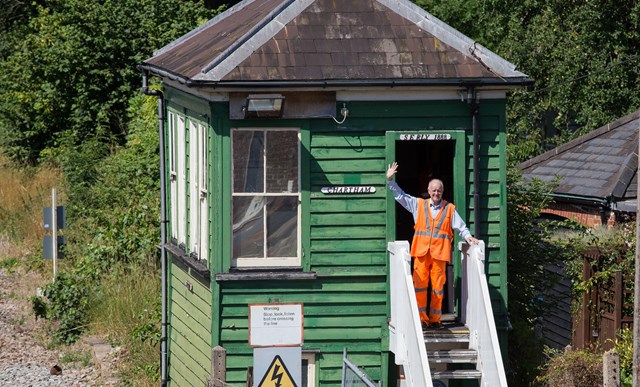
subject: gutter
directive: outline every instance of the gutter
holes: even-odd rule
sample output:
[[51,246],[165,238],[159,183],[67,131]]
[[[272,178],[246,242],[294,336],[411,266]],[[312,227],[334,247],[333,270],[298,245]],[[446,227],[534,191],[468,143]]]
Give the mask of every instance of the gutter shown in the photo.
[[472,130],[473,142],[472,146],[473,150],[473,191],[474,227],[474,238],[481,239],[479,230],[480,222],[480,192],[479,194],[480,187],[479,152],[479,144],[480,140],[478,123],[479,107],[479,103],[477,99],[477,94],[473,86],[469,86],[467,89],[467,101],[468,105],[471,110],[472,120]]
[[165,387],[167,384],[167,364],[168,363],[167,346],[167,259],[165,246],[167,237],[166,234],[166,228],[167,222],[166,215],[165,162],[165,136],[164,97],[162,92],[157,90],[150,90],[148,87],[148,72],[139,67],[142,72],[142,92],[146,95],[158,97],[158,119],[159,141],[160,165],[160,194],[161,238],[160,248],[161,252],[161,325],[160,356],[161,386]]
[[561,199],[568,200],[574,202],[579,202],[585,204],[589,204],[607,207],[610,207],[611,202],[608,198],[588,197],[580,196],[568,194],[563,194],[551,193],[548,195],[556,199]]
[[138,67],[144,71],[152,73],[162,78],[167,78],[195,88],[203,87],[222,88],[273,88],[296,87],[305,88],[316,87],[346,87],[369,86],[397,87],[404,86],[454,86],[458,87],[481,86],[519,87],[533,85],[535,81],[527,77],[520,77],[507,79],[467,78],[415,79],[389,79],[355,80],[347,79],[339,80],[278,80],[256,81],[227,81],[197,80],[148,64],[143,64]]

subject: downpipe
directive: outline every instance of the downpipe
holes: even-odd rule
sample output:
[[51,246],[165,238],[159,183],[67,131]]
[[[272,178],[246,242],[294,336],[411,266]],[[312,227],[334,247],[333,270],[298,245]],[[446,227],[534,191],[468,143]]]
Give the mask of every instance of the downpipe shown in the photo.
[[477,100],[477,93],[474,88],[471,86],[467,88],[467,104],[471,110],[472,120],[472,130],[473,142],[472,146],[473,152],[473,197],[474,219],[474,237],[481,240],[481,236],[479,231],[480,225],[480,206],[479,202],[480,194],[480,178],[479,155],[479,144],[480,140],[479,135],[478,119],[479,113],[479,103]]
[[165,162],[165,130],[164,97],[161,91],[148,89],[148,72],[142,69],[142,92],[146,95],[158,97],[158,119],[159,141],[160,171],[160,193],[161,239],[160,243],[161,257],[161,328],[160,351],[160,358],[161,386],[165,387],[167,384],[167,364],[168,362],[167,349],[167,262],[165,245],[166,243],[166,227],[167,223],[166,214],[166,199],[165,176],[166,169]]

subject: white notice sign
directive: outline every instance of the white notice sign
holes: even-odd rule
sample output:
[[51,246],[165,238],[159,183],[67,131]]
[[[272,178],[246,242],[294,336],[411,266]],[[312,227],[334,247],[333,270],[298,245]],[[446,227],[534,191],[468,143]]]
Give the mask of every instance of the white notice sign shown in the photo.
[[254,304],[249,306],[249,345],[253,347],[292,346],[301,346],[303,343],[303,304]]

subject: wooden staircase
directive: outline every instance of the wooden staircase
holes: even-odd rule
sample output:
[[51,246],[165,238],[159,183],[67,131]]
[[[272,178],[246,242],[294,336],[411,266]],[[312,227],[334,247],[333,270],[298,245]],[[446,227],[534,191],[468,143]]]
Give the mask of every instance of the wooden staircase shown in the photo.
[[443,315],[442,320],[443,328],[435,330],[431,329],[424,332],[424,337],[432,378],[435,380],[453,380],[472,379],[480,381],[482,375],[480,371],[476,370],[476,365],[478,357],[477,351],[469,348],[469,329],[465,326],[457,321],[454,314],[450,315]]

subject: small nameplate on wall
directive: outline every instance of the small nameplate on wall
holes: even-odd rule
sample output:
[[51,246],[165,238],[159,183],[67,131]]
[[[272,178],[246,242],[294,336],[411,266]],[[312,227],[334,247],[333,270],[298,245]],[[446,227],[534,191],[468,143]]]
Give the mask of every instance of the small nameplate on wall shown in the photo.
[[400,134],[399,140],[450,140],[452,135],[444,133],[432,133],[430,134]]
[[376,192],[376,188],[372,186],[333,186],[329,187],[322,187],[321,192],[324,194],[367,194]]

